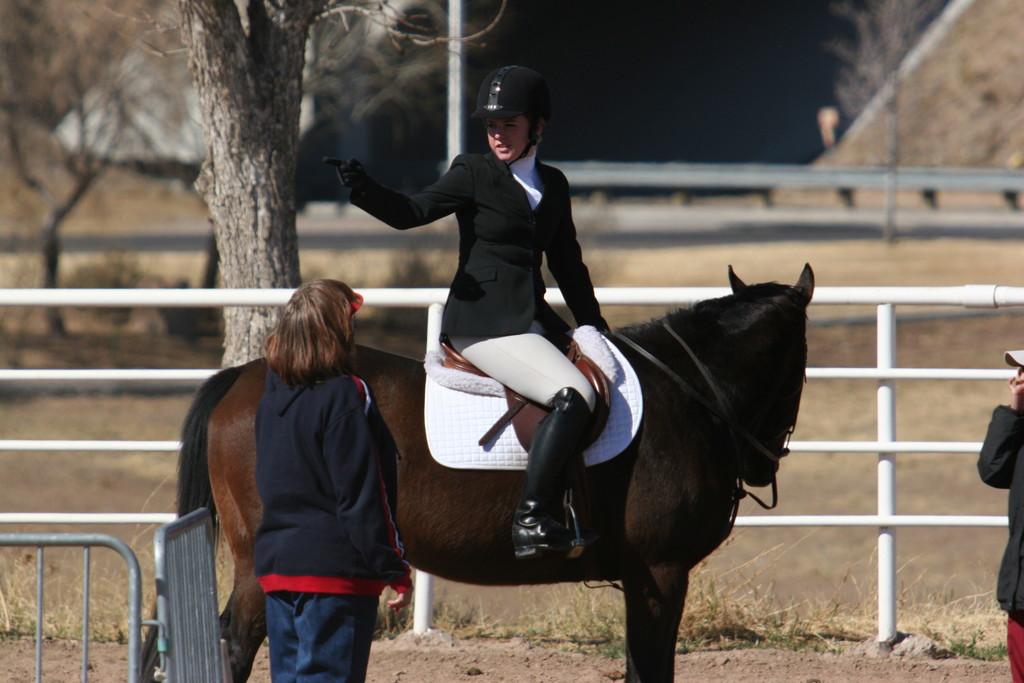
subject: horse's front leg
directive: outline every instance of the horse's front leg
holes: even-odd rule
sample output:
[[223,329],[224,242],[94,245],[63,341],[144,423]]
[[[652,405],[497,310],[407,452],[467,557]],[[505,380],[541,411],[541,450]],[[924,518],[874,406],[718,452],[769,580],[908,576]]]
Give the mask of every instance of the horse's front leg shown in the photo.
[[674,665],[679,626],[688,586],[688,571],[679,565],[671,564],[641,569],[624,578],[624,585],[626,608],[626,683],[669,683],[674,680]]

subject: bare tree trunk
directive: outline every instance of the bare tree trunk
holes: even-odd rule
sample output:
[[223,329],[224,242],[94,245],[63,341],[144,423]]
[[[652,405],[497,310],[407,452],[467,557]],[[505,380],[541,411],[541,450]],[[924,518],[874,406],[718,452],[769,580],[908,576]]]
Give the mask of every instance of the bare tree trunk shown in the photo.
[[885,207],[885,221],[883,231],[883,238],[886,243],[894,243],[896,239],[896,198],[898,179],[898,168],[900,159],[899,148],[899,88],[898,75],[894,75],[892,79],[891,95],[887,108],[887,161]]
[[[26,181],[31,187],[40,188],[40,193],[46,198],[50,198],[50,206],[41,224],[41,252],[43,269],[42,288],[56,288],[58,283],[60,252],[59,229],[64,220],[77,205],[103,170],[104,166],[98,166],[93,169],[82,170],[75,180],[75,184],[70,194],[62,201],[58,202],[51,197],[48,192],[42,190],[42,185],[26,174]],[[60,308],[48,307],[46,313],[47,324],[51,333],[63,337],[68,335]]]
[[[43,273],[41,287],[46,288],[56,288],[60,251],[58,235],[60,219],[56,210],[51,209],[47,213],[42,223],[40,233],[40,247],[42,259]],[[46,307],[45,312],[47,326],[51,334],[62,337],[68,336],[60,308]]]
[[[294,188],[305,43],[312,20],[322,8],[323,0],[271,4],[253,0],[247,4],[247,22],[239,14],[236,3],[213,0],[181,0],[183,36],[189,48],[191,69],[199,97],[208,155],[195,187],[208,205],[220,256],[223,287],[230,288],[288,288],[298,286],[300,276],[296,230]],[[232,307],[225,310],[225,341],[224,366],[236,365],[262,355],[262,343],[278,312],[274,308]]]

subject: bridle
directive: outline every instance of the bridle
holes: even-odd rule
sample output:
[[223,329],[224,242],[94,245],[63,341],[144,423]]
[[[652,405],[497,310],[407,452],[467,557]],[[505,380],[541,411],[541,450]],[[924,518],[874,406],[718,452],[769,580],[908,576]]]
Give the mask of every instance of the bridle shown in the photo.
[[[683,391],[729,427],[738,463],[741,456],[740,437],[775,465],[789,452],[787,445],[796,424],[790,425],[778,434],[772,436],[771,439],[783,437],[783,445],[777,453],[772,452],[767,446],[740,423],[726,401],[717,383],[705,365],[701,362],[688,343],[664,321],[660,324],[684,349],[703,377],[715,398],[714,403],[702,394],[666,364],[633,340],[617,332],[610,333],[623,342],[657,367],[676,383]],[[748,495],[764,509],[773,509],[778,503],[778,493],[774,466],[771,476],[771,504],[766,503],[757,496],[744,488],[743,481],[738,475],[734,492],[732,508],[728,528],[730,533],[736,518],[740,500]],[[800,389],[792,395],[800,393]]]

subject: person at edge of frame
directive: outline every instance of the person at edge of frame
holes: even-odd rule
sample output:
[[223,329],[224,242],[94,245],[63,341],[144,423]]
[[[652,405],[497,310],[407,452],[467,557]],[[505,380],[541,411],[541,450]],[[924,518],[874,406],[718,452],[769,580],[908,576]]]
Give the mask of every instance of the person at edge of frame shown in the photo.
[[1008,404],[995,406],[977,462],[979,474],[983,482],[995,488],[1009,489],[1008,502],[1009,536],[998,574],[996,597],[1001,608],[1007,612],[1007,647],[1012,679],[1016,683],[1024,683],[1024,452],[1024,355],[1024,349],[1005,352],[1004,358],[1007,364],[1016,368],[1016,373],[1008,382],[1010,396]]

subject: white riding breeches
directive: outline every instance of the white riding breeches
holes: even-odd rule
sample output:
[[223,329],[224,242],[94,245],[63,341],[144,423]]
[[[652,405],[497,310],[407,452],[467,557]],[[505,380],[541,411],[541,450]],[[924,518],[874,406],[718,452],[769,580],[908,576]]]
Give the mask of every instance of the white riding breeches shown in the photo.
[[564,387],[571,387],[580,393],[592,411],[596,401],[596,395],[589,381],[562,352],[543,336],[543,327],[536,320],[527,333],[496,337],[474,337],[458,336],[450,337],[449,341],[456,350],[471,363],[496,380],[529,399],[543,405],[550,405],[555,394]]

